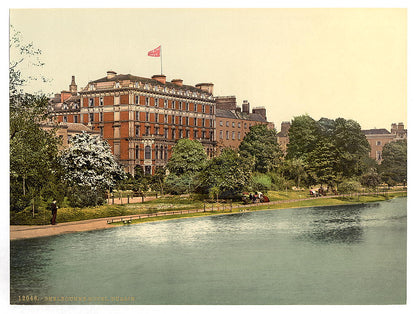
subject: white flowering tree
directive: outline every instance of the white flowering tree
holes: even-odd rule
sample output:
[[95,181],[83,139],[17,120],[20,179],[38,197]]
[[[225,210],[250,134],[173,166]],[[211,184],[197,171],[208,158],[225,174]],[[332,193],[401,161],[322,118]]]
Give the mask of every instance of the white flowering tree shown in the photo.
[[63,178],[72,190],[70,196],[70,200],[73,205],[78,207],[96,205],[103,202],[104,198],[103,195],[106,190],[114,187],[117,181],[124,179],[126,175],[124,171],[113,155],[110,147],[107,142],[102,140],[96,136],[92,136],[84,132],[81,134],[75,135],[72,139],[69,147],[61,153],[61,163],[64,171]]

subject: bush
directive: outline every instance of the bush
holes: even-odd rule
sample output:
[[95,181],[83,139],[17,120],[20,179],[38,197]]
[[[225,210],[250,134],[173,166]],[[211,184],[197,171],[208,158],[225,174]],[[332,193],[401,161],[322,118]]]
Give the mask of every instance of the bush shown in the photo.
[[68,196],[68,200],[71,207],[76,207],[80,208],[84,207],[95,206],[104,204],[106,199],[105,196],[105,191],[99,190],[93,190],[87,187],[72,187]]
[[272,180],[267,174],[257,173],[253,176],[252,180],[253,182],[253,190],[258,191],[265,193],[272,188]]
[[356,192],[360,190],[361,186],[361,185],[358,181],[350,180],[351,181],[346,181],[339,184],[338,187],[338,192],[342,194],[346,194]]

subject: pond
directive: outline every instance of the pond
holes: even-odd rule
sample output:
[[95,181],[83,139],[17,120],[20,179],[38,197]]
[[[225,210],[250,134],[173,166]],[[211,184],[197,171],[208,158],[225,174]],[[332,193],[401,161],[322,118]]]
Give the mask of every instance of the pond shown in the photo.
[[165,221],[125,226],[103,230],[24,240],[11,241],[11,270],[11,304],[242,304],[406,304],[406,233],[407,223],[406,206],[407,198],[397,198],[389,201],[356,205],[275,210]]

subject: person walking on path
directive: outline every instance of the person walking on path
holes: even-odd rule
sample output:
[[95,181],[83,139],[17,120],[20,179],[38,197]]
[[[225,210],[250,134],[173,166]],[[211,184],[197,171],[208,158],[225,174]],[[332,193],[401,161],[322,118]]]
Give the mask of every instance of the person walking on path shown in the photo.
[[56,204],[56,200],[55,200],[50,204],[50,208],[52,213],[51,224],[54,225],[56,224],[57,208],[58,208]]

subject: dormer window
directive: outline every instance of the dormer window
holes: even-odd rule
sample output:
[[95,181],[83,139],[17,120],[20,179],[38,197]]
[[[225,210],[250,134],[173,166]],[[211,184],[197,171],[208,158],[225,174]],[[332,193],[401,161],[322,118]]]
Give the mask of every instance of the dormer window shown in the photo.
[[67,110],[68,109],[68,105],[67,104],[63,104],[63,110]]
[[120,83],[118,82],[115,83],[115,88],[120,88]]

